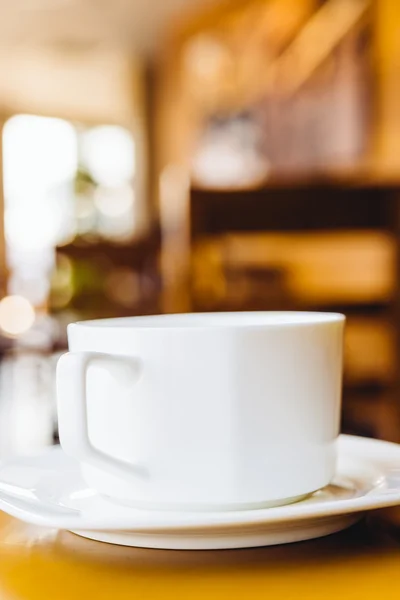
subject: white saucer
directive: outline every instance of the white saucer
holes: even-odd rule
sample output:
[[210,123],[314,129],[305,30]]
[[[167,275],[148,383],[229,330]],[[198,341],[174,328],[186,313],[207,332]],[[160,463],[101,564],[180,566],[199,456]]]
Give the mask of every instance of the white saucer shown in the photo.
[[86,486],[81,477],[78,464],[63,453],[60,447],[49,448],[39,456],[15,459],[0,466],[0,508],[11,515],[33,524],[69,530],[82,536],[111,543],[152,548],[191,549],[213,549],[261,546],[293,542],[323,536],[343,529],[360,519],[364,511],[400,504],[400,445],[349,436],[341,436],[339,440],[339,456],[337,476],[331,485],[299,503],[274,508],[242,511],[210,512],[181,512],[140,510],[121,505],[101,496]]

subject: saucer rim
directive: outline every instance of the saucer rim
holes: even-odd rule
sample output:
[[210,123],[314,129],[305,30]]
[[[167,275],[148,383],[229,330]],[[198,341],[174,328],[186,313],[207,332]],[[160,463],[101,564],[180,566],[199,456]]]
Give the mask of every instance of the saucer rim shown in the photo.
[[321,519],[302,522],[302,526],[285,527],[285,523],[280,523],[276,528],[262,527],[250,529],[232,529],[222,532],[217,529],[208,530],[204,529],[194,534],[187,530],[155,532],[141,532],[133,530],[75,530],[70,532],[80,537],[105,543],[133,547],[157,549],[188,550],[218,550],[270,546],[293,543],[314,539],[337,533],[354,525],[363,519],[363,513],[333,516],[328,519]]
[[[399,505],[400,501],[400,477],[397,487],[389,490],[374,488],[365,495],[353,498],[327,500],[320,504],[303,502],[272,508],[252,510],[203,512],[182,512],[145,510],[135,508],[127,515],[108,516],[102,523],[99,516],[92,518],[86,512],[66,507],[66,514],[40,514],[38,507],[34,503],[18,507],[18,499],[0,490],[0,508],[13,516],[33,524],[71,530],[102,531],[130,530],[139,533],[163,533],[219,530],[220,531],[262,526],[269,528],[285,523],[354,514]],[[371,461],[378,462],[383,459],[392,463],[400,470],[400,445],[384,441],[341,434],[338,445],[339,455],[349,459],[353,455],[371,468]],[[23,463],[24,457],[17,457],[0,464],[0,483],[2,468]],[[42,458],[51,452],[63,456],[62,448],[51,446],[36,456]],[[384,475],[384,465],[372,465]],[[71,473],[78,473],[77,462]],[[29,457],[31,462],[36,457]],[[142,522],[145,515],[147,522]]]

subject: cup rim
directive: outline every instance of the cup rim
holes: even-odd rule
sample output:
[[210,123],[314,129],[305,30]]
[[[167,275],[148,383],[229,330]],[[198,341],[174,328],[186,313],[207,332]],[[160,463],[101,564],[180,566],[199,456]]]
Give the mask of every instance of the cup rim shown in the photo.
[[112,318],[79,321],[68,325],[68,329],[82,328],[119,331],[130,330],[182,330],[189,330],[193,331],[204,330],[226,330],[271,329],[292,327],[306,327],[345,322],[345,315],[335,312],[303,311],[239,311],[237,312],[181,313],[165,314]]

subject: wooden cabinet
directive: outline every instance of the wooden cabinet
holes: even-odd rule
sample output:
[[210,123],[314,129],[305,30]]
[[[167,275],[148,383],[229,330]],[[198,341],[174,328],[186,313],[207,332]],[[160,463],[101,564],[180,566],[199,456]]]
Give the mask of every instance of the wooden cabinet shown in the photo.
[[[254,190],[232,191],[189,190],[174,220],[163,222],[163,264],[169,276],[164,279],[164,309],[168,312],[226,310],[329,310],[345,312],[348,320],[345,354],[344,430],[386,438],[400,440],[400,392],[397,373],[400,360],[399,282],[398,265],[400,234],[398,216],[400,209],[400,194],[396,187],[350,181],[341,184],[334,180],[315,183],[305,182],[287,186],[281,184]],[[360,408],[365,399],[365,413]]]
[[400,441],[400,271],[400,163],[399,140],[400,4],[395,0],[277,0],[254,2],[225,4],[194,16],[175,30],[163,58],[159,91],[160,106],[157,130],[159,169],[165,184],[160,186],[162,236],[163,306],[165,311],[205,310],[288,309],[340,310],[348,316],[344,402],[344,430]]

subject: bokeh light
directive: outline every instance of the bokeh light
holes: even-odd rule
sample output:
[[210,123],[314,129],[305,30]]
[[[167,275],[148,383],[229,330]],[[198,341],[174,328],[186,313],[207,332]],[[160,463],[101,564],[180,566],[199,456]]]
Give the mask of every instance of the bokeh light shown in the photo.
[[69,303],[73,296],[73,265],[71,259],[66,255],[58,252],[55,268],[52,274],[51,281],[51,287],[50,304],[53,309],[59,309],[64,307]]
[[96,190],[95,197],[95,204],[97,208],[103,215],[111,217],[117,217],[129,213],[133,205],[134,197],[132,186],[127,185],[116,188],[101,186]]
[[0,302],[0,328],[6,335],[13,336],[17,336],[23,334],[31,328],[35,320],[35,312],[30,302],[24,297],[16,295],[11,295],[3,298]]
[[135,165],[135,148],[133,139],[131,133],[122,127],[108,125],[110,126],[101,126],[92,128],[83,135],[82,146],[82,159],[86,167],[96,182],[105,186],[120,186],[130,181],[134,175]]

